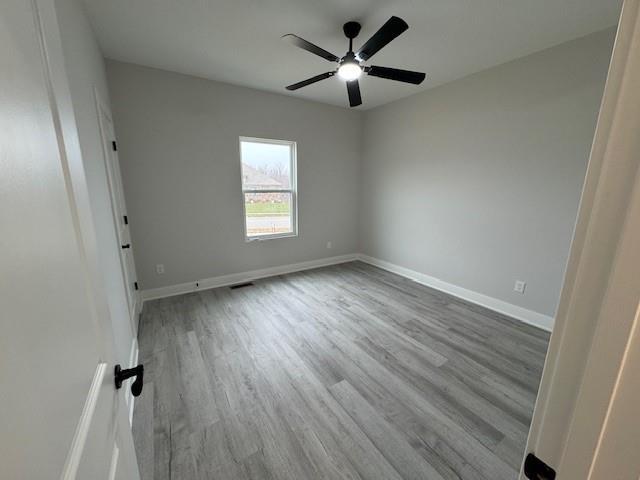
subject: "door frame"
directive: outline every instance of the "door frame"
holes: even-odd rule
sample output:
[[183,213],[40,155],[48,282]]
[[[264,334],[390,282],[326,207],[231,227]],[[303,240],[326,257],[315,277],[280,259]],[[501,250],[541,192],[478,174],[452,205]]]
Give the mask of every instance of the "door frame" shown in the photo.
[[[119,234],[120,228],[119,223],[121,219],[118,210],[118,202],[115,197],[117,194],[114,182],[117,182],[115,175],[121,175],[121,170],[114,172],[110,160],[110,155],[109,146],[112,141],[116,142],[114,130],[114,139],[109,138],[103,121],[103,115],[114,125],[110,109],[107,104],[101,97],[97,89],[94,86],[94,95],[102,145],[104,168],[105,166],[107,181],[113,223],[117,241],[120,241]],[[130,286],[133,282],[137,282],[136,278],[128,279],[127,270],[126,259],[122,249],[118,248],[122,280],[125,291],[134,341],[137,337],[138,329],[138,317],[141,307],[141,300],[139,291],[135,290],[131,291]],[[133,261],[134,257],[133,248],[132,246],[129,251]],[[133,266],[134,277],[136,277],[135,262]],[[132,346],[132,356],[131,360],[135,362],[133,355],[133,350],[134,346]],[[118,162],[119,158],[116,151],[115,155]],[[122,178],[120,178],[120,184],[122,188]]]
[[[114,130],[113,139],[109,138],[103,120],[103,114],[111,124],[113,129],[114,124],[110,109],[102,98],[97,88],[94,86],[94,97],[101,142],[104,166],[106,173],[108,190],[113,223],[118,247],[120,246],[119,229],[120,216],[118,206],[116,188],[114,184],[116,175],[120,175],[120,187],[123,188],[120,167],[116,173],[112,168],[109,147],[112,141],[116,141]],[[132,282],[137,282],[137,276],[134,259],[133,246],[128,251],[132,258],[134,278],[128,279],[126,260],[123,249],[118,248],[118,254],[123,285],[129,313],[129,319],[132,335],[128,367],[137,365],[139,352],[137,339],[139,324],[139,316],[142,306],[140,291],[130,289]],[[132,425],[135,399],[129,390],[126,396],[129,422]],[[115,161],[120,161],[117,152]]]
[[[640,188],[640,141],[637,133],[640,129],[640,38],[640,0],[625,0],[623,6],[593,143],[564,283],[532,422],[526,452],[532,452],[556,470],[560,478],[589,478],[618,378],[634,321],[640,287],[637,260],[626,245],[640,227],[640,218],[633,216]],[[636,276],[628,276],[632,267],[636,268]],[[525,478],[521,470],[520,479]]]

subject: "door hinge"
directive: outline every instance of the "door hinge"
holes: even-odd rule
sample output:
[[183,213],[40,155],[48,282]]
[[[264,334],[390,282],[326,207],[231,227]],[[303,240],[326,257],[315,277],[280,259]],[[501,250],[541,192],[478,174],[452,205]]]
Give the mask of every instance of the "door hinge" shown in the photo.
[[117,144],[115,140],[113,141],[112,142],[112,147],[113,151],[117,151]]
[[123,217],[124,224],[127,225],[128,225],[128,217],[129,216],[125,215]]
[[134,289],[137,291],[139,289],[137,280],[135,283],[134,281]]
[[556,471],[541,460],[532,453],[529,453],[526,458],[524,464],[524,473],[527,478],[533,480],[555,480],[556,476]]

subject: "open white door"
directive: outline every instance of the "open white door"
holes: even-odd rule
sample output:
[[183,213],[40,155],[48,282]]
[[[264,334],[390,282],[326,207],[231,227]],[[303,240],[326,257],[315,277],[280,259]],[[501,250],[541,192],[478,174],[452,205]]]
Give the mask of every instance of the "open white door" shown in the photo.
[[8,479],[118,479],[137,480],[139,476],[124,401],[126,384],[119,391],[114,386],[114,364],[128,360],[114,358],[113,338],[106,299],[99,272],[85,180],[72,110],[64,73],[58,28],[52,2],[36,0],[3,0],[0,4],[0,226],[0,324],[0,477]]
[[[637,480],[640,476],[640,416],[636,410],[640,401],[640,341],[638,337],[640,294],[640,0],[625,0],[593,145],[564,285],[534,414],[527,449],[555,470],[558,479],[577,480]],[[542,475],[534,478],[547,479],[553,475]]]

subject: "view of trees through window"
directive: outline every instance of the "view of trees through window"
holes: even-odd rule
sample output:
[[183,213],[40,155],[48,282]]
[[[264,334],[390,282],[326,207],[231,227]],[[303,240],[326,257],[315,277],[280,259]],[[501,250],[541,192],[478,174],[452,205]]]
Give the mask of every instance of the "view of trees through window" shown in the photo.
[[246,234],[247,238],[291,234],[295,233],[295,179],[292,174],[295,170],[295,144],[291,142],[250,139],[241,139],[240,143],[242,170],[242,186],[244,197]]

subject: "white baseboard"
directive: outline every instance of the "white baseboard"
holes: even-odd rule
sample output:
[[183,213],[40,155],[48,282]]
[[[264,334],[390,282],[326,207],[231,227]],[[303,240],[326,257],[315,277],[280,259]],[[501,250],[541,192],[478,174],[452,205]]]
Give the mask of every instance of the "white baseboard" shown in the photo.
[[348,254],[303,262],[238,273],[209,278],[185,283],[141,291],[141,297],[144,301],[178,295],[191,292],[231,285],[269,277],[279,275],[353,261],[359,258],[359,254]]
[[167,297],[240,283],[273,276],[359,260],[410,279],[424,285],[516,319],[547,331],[552,331],[554,318],[471,290],[469,290],[449,283],[428,275],[363,254],[350,254],[309,261],[232,274],[147,290],[141,291],[141,297],[143,301]]
[[410,279],[416,282],[478,305],[482,306],[499,313],[503,314],[547,331],[551,331],[555,320],[551,317],[471,290],[457,286],[428,275],[382,260],[367,255],[361,254],[357,258],[364,262],[402,276]]

